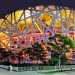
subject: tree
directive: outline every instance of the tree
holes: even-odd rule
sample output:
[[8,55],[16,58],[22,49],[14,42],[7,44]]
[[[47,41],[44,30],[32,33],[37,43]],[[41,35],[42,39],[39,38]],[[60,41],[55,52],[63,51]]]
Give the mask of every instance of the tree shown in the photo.
[[43,50],[41,44],[40,45],[38,42],[34,43],[33,47],[32,45],[34,57],[35,55],[37,59],[43,60]]
[[41,60],[42,62],[43,58],[43,49],[41,45],[42,44],[40,44],[37,42],[35,42],[32,46],[31,48],[27,48],[26,53],[28,53],[30,55],[30,59],[34,60],[38,60],[36,61]]
[[55,34],[54,36],[49,37],[49,40],[51,40],[47,43],[49,48],[50,48],[51,51],[58,54],[59,64],[59,69],[61,65],[61,58],[64,54],[65,56],[65,53],[70,51],[70,49],[75,47],[75,43],[69,38],[63,35],[59,34]]
[[49,63],[52,67],[53,64],[54,66],[58,63],[58,59],[56,58],[51,58],[50,60],[49,58]]

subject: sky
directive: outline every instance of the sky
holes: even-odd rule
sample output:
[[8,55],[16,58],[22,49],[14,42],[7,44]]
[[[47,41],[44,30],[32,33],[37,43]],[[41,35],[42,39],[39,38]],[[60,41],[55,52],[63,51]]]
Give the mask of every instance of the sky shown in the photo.
[[52,5],[65,6],[72,8],[75,8],[75,0],[1,0],[0,3],[0,18],[5,17],[5,15],[9,14],[10,13],[19,9],[26,9],[31,6],[42,5]]

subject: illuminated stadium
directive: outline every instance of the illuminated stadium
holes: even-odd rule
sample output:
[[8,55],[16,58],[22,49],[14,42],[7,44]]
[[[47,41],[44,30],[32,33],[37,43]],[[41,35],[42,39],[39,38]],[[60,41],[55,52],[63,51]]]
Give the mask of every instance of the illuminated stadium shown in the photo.
[[45,40],[47,43],[48,39],[48,35],[49,36],[56,34],[63,34],[68,36],[74,40],[75,40],[74,33],[74,19],[75,11],[68,9],[70,8],[64,7],[65,8],[61,7],[60,6],[60,10],[59,7],[51,6],[45,6],[41,5],[43,6],[30,7],[26,10],[19,10],[10,14],[6,15],[5,18],[6,19],[0,19],[0,28],[1,26],[0,31],[0,46],[4,48],[12,48],[13,44],[15,46],[13,47],[22,46],[20,47],[27,46],[31,46],[31,42],[32,43],[36,41],[41,42],[41,40]]
[[12,11],[12,12],[5,15],[5,17],[0,19],[0,47],[2,48],[6,48],[6,50],[8,50],[17,51],[18,49],[22,50],[24,48],[32,47],[31,46],[34,42],[38,42],[41,43],[42,40],[44,40],[46,44],[48,41],[49,36],[53,36],[55,34],[62,34],[68,36],[70,38],[75,41],[75,24],[74,26],[75,22],[75,13],[74,9],[72,9],[66,6],[62,6],[52,5],[53,4],[49,5],[37,4],[39,5],[34,6],[30,6],[26,9],[21,9],[14,11]]

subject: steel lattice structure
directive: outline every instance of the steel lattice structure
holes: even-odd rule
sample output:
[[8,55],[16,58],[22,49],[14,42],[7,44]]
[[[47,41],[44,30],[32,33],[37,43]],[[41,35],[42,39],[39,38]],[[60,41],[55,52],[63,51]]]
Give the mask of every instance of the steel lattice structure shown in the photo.
[[51,36],[53,36],[55,34],[61,34],[68,35],[71,39],[75,40],[75,36],[74,38],[75,32],[75,11],[71,9],[66,7],[50,6],[37,6],[35,7],[30,7],[26,10],[19,10],[15,12],[13,12],[5,16],[5,18],[0,20],[1,21],[0,24],[0,45],[3,47],[7,47],[5,48],[11,49],[12,47],[16,49],[17,49],[17,47],[23,48],[24,47],[31,46],[32,43],[37,41],[40,42],[43,40],[47,41],[46,42],[48,41],[48,37]]

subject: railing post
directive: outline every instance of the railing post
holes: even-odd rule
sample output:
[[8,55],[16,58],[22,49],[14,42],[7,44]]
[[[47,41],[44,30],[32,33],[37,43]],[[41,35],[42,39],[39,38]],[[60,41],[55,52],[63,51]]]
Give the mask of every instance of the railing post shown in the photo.
[[12,65],[11,66],[10,64],[9,69],[12,73]]

